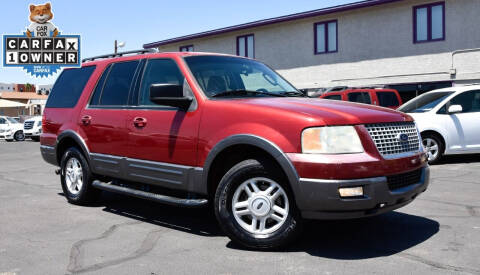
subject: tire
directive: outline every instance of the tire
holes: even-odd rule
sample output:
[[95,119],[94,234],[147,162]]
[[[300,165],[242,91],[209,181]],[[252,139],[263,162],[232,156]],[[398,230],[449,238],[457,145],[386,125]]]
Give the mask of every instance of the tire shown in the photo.
[[[69,147],[64,153],[61,160],[61,171],[60,176],[62,188],[66,198],[70,203],[80,205],[86,205],[96,200],[100,192],[100,190],[93,188],[92,183],[94,178],[93,177],[88,163],[82,153],[75,147]],[[78,171],[80,167],[81,171]]]
[[[282,171],[274,165],[265,160],[250,159],[242,161],[234,166],[223,176],[216,190],[214,205],[215,215],[221,227],[230,239],[244,247],[252,249],[266,250],[277,249],[285,246],[298,237],[302,227],[302,220],[295,206],[294,198],[286,180],[282,176]],[[252,187],[252,182],[256,183],[256,189]],[[269,192],[269,187],[274,188]],[[246,210],[250,214],[244,214]],[[246,189],[250,190],[249,195]]]
[[23,131],[20,130],[16,132],[15,131],[14,138],[17,141],[24,141],[25,139],[25,135],[24,137]]
[[443,156],[445,146],[442,140],[438,135],[430,133],[425,133],[427,134],[422,134],[422,143],[427,152],[428,158],[428,163],[431,164],[435,164],[439,162]]
[[40,141],[40,137],[36,136],[32,136],[31,139],[36,142]]

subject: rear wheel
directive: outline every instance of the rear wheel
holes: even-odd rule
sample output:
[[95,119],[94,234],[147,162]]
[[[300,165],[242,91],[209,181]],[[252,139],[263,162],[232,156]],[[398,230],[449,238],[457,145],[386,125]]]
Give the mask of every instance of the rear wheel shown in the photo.
[[70,147],[64,153],[61,162],[61,173],[60,175],[62,188],[66,198],[70,203],[82,205],[90,203],[96,199],[100,191],[92,187],[93,178],[88,163],[81,152],[76,147]]
[[24,141],[25,139],[25,135],[24,137],[23,131],[20,130],[16,132],[15,131],[14,138],[17,141]]
[[288,244],[296,238],[301,228],[301,219],[295,206],[294,200],[284,178],[280,176],[282,172],[267,161],[251,159],[240,162],[229,170],[221,180],[216,192],[215,201],[215,213],[220,225],[226,234],[234,241],[245,247],[257,249],[275,249]]
[[429,164],[434,164],[439,162],[443,155],[444,149],[444,145],[442,141],[437,135],[428,133],[426,134],[422,134],[422,142],[425,149],[427,153],[428,159]]

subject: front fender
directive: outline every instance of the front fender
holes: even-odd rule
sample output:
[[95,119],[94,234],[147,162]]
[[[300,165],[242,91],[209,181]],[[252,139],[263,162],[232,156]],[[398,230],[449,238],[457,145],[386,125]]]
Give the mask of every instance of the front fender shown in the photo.
[[225,138],[216,144],[210,151],[204,163],[203,170],[203,185],[207,189],[210,168],[217,155],[230,146],[241,144],[250,145],[261,148],[274,158],[283,170],[287,177],[294,196],[298,207],[303,207],[297,204],[302,202],[296,199],[300,197],[299,182],[299,177],[295,168],[284,152],[274,143],[264,138],[255,135],[245,134],[237,134]]

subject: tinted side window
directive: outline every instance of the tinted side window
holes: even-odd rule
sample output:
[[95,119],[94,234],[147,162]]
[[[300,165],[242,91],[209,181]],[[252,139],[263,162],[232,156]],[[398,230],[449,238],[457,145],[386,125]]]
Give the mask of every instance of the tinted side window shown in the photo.
[[177,65],[174,60],[168,59],[153,59],[148,61],[145,68],[140,90],[140,99],[139,105],[157,105],[149,100],[149,89],[152,84],[177,84],[183,86],[184,78],[179,69]]
[[378,92],[376,93],[379,101],[379,105],[385,107],[398,106],[399,104],[398,98],[397,97],[395,93],[391,92]]
[[370,96],[368,92],[354,92],[348,94],[348,101],[362,103],[371,104],[371,101]]
[[339,100],[341,100],[341,95],[332,95],[328,96],[325,96],[324,99]]
[[46,104],[46,108],[71,108],[75,106],[85,86],[91,75],[95,69],[95,66],[88,66],[80,68],[64,70],[58,78],[53,87]]
[[0,124],[7,124],[6,119],[2,118],[0,118]]
[[480,91],[468,91],[470,92],[465,92],[455,97],[450,101],[450,105],[461,105],[462,107],[462,113],[476,112],[480,112]]
[[131,61],[118,63],[113,64],[111,69],[105,82],[102,93],[100,98],[99,105],[106,105],[110,106],[127,105],[129,92],[134,76],[135,71],[139,62],[140,61]]
[[111,65],[109,65],[104,71],[102,75],[97,84],[92,97],[90,101],[90,105],[98,105],[99,103],[100,96],[105,82],[106,77],[108,74],[111,67]]

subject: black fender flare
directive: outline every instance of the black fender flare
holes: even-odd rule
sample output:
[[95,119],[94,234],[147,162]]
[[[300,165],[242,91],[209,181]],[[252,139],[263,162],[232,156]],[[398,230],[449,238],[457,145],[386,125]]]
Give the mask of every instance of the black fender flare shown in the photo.
[[242,144],[255,146],[260,148],[267,152],[275,159],[282,169],[287,177],[291,188],[294,194],[294,198],[298,205],[301,193],[299,183],[299,177],[295,168],[284,152],[274,143],[262,137],[246,134],[238,134],[226,138],[217,143],[210,151],[205,161],[203,168],[203,175],[202,182],[205,189],[208,188],[209,171],[213,162],[219,153],[230,146]]
[[[57,152],[58,145],[62,142],[63,139],[67,138],[71,138],[78,144],[86,159],[89,163],[90,165],[90,152],[84,140],[79,134],[72,130],[67,130],[62,132],[62,133],[58,135],[55,147],[55,152]],[[61,156],[60,155],[60,159],[56,159],[60,165]]]

